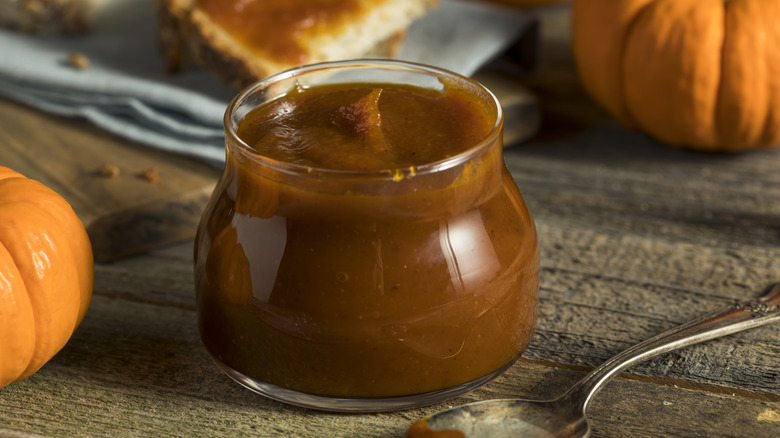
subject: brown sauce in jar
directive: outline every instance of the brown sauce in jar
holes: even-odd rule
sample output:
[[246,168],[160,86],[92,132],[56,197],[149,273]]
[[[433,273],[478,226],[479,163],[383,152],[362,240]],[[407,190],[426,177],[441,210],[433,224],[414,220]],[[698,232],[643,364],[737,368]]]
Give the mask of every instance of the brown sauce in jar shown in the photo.
[[446,93],[424,89],[382,84],[364,84],[356,87],[320,87],[316,91],[297,87],[287,93],[286,98],[269,103],[262,110],[246,118],[238,129],[238,136],[252,148],[263,155],[285,162],[320,168],[348,170],[377,170],[401,168],[439,161],[462,152],[478,143],[488,135],[493,127],[494,119],[484,104],[470,97],[466,90],[452,90]]
[[[533,221],[511,176],[502,163],[500,141],[450,171],[416,173],[414,169],[462,153],[489,135],[497,114],[464,91],[437,92],[388,84],[299,88],[248,113],[236,131],[246,145],[229,151],[225,173],[207,209],[196,243],[196,273],[201,336],[212,357],[238,372],[261,381],[307,393],[339,397],[389,397],[422,393],[458,386],[494,372],[516,359],[531,337],[535,325],[538,282],[538,247]],[[355,171],[392,173],[405,168],[398,178],[386,177],[377,192],[373,179],[365,183]],[[298,166],[301,175],[289,176],[289,162]]]

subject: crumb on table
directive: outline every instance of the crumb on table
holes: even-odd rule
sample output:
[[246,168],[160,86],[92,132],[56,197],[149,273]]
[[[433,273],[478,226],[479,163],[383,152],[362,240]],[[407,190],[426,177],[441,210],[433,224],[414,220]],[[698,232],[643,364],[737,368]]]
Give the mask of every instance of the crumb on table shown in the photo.
[[159,173],[156,167],[151,167],[147,169],[142,173],[143,178],[150,182],[155,183],[159,182],[160,178]]
[[89,67],[89,60],[84,54],[73,52],[68,55],[68,64],[73,67],[77,69],[81,70],[85,69]]
[[120,175],[120,171],[118,167],[112,164],[104,164],[100,170],[100,175],[106,178],[115,178]]

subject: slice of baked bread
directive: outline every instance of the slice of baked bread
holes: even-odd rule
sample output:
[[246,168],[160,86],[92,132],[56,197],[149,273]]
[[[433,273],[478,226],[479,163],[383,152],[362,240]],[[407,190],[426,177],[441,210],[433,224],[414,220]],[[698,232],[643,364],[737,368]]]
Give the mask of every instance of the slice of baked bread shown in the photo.
[[240,88],[274,73],[303,64],[371,56],[390,57],[396,53],[410,24],[435,6],[439,0],[157,0],[159,17],[158,38],[160,49],[170,71],[175,72],[193,63],[200,66],[235,88]]
[[54,33],[77,34],[83,33],[88,30],[95,12],[105,0],[0,0],[0,26],[31,33]]

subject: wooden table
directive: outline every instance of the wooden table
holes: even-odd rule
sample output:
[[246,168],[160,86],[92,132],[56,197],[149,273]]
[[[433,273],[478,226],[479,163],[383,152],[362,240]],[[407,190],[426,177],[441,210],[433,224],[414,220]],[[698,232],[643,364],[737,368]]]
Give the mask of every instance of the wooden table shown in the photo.
[[[548,397],[557,395],[595,366],[625,348],[699,314],[738,299],[755,296],[780,277],[780,150],[732,155],[704,154],[673,148],[622,128],[595,107],[580,88],[566,50],[552,50],[562,40],[548,37],[538,70],[522,80],[542,101],[542,131],[528,143],[506,149],[506,160],[535,218],[541,245],[541,283],[538,328],[522,358],[503,376],[479,390],[446,403],[408,411],[367,415],[344,415],[303,410],[273,402],[240,387],[218,371],[202,348],[196,328],[191,240],[97,266],[94,298],[86,319],[65,348],[36,375],[0,390],[0,436],[21,437],[46,436],[300,436],[401,437],[413,420],[446,407],[477,400],[504,397]],[[780,437],[780,326],[774,324],[665,355],[633,368],[602,390],[590,407],[590,417],[597,437],[652,436],[715,436]],[[217,179],[216,170],[142,148],[102,132],[84,122],[55,118],[1,100],[0,152],[39,135],[19,126],[46,126],[47,136],[67,145],[109,145],[193,172],[206,181]]]

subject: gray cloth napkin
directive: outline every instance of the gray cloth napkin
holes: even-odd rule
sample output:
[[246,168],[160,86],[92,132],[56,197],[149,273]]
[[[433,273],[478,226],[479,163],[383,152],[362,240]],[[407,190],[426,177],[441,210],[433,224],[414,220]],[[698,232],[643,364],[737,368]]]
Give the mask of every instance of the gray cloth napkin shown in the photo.
[[[167,73],[156,45],[156,21],[153,0],[113,0],[96,18],[92,29],[87,35],[76,37],[34,36],[0,29],[0,95],[58,115],[85,118],[101,128],[145,145],[201,159],[220,165],[224,160],[224,136],[222,118],[227,105],[236,92],[203,71],[195,69],[173,75]],[[468,76],[505,49],[525,30],[531,20],[519,12],[472,1],[460,0],[443,0],[436,8],[410,28],[398,58],[449,69]],[[90,62],[89,67],[80,71],[66,62],[70,53],[82,53]]]

